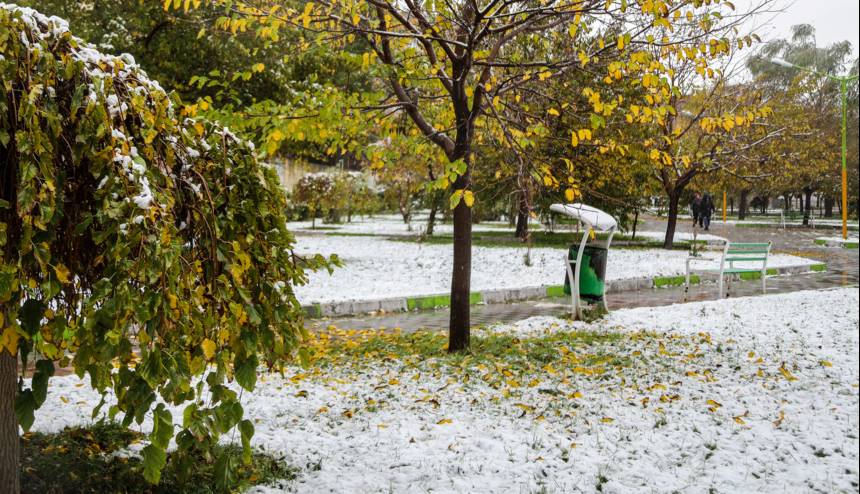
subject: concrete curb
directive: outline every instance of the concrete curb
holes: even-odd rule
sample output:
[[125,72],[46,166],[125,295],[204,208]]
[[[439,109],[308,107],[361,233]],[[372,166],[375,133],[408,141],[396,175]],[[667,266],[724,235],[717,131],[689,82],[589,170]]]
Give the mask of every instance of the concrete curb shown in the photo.
[[[346,316],[382,312],[404,312],[413,310],[441,308],[450,306],[450,294],[431,295],[410,297],[399,297],[369,300],[342,301],[317,303],[303,306],[306,317],[311,318]],[[543,285],[534,287],[489,290],[470,293],[470,305],[485,304],[498,304],[537,299],[565,296],[563,285]],[[606,288],[607,294],[655,288],[683,285],[685,281],[685,275],[671,276],[633,278],[608,281]],[[772,276],[826,271],[826,265],[822,263],[817,264],[790,266],[767,269],[767,275]],[[717,282],[718,273],[699,273],[691,275],[691,284],[698,284],[704,282]],[[754,272],[730,276],[734,280],[751,280],[760,278],[760,273]]]

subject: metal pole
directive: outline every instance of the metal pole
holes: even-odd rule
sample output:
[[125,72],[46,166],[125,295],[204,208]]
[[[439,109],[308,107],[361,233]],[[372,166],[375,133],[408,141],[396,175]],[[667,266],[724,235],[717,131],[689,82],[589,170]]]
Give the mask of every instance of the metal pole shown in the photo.
[[727,192],[728,191],[724,190],[723,197],[722,219],[724,224],[726,223],[727,215]]
[[840,79],[842,122],[841,148],[842,171],[841,169],[842,188],[842,236],[843,240],[847,240],[847,219],[848,215],[847,192],[847,166],[846,162],[847,158],[847,86],[848,79]]

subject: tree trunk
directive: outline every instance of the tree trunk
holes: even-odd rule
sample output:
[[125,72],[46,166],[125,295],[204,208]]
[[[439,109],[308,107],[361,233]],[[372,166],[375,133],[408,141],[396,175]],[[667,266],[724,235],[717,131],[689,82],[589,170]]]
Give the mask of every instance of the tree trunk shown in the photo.
[[678,190],[677,186],[669,195],[669,202],[667,228],[664,240],[663,248],[668,249],[672,248],[674,243],[674,236],[676,228],[679,205],[682,189]]
[[638,207],[635,211],[635,213],[633,223],[632,235],[631,240],[635,240],[636,236],[639,213]]
[[803,191],[804,202],[803,217],[803,225],[808,227],[812,211],[812,196],[813,190],[810,188],[805,188]]
[[436,218],[437,212],[440,206],[441,199],[443,198],[443,193],[435,191],[431,193],[431,207],[425,231],[425,236],[432,236],[434,232]]
[[17,389],[17,356],[13,356],[6,350],[0,350],[0,492],[12,494],[17,494],[20,490],[19,469],[19,445],[18,424],[14,409],[14,405]]
[[525,191],[520,191],[519,196],[517,214],[516,231],[515,233],[516,237],[523,241],[527,240],[529,233],[528,227],[529,219],[529,212],[528,199]]
[[833,197],[828,195],[824,200],[824,217],[829,218],[833,217],[834,201]]
[[411,208],[401,200],[398,205],[400,213],[402,217],[404,224],[410,225],[411,219]]
[[[449,344],[448,351],[452,353],[468,350],[470,341],[470,287],[471,265],[472,227],[472,210],[462,199],[453,211],[453,264],[449,329]],[[464,189],[469,183],[469,169],[465,174],[458,178],[455,189]]]
[[740,191],[739,203],[738,210],[738,219],[743,220],[746,218],[748,206],[748,200],[749,190],[744,189]]

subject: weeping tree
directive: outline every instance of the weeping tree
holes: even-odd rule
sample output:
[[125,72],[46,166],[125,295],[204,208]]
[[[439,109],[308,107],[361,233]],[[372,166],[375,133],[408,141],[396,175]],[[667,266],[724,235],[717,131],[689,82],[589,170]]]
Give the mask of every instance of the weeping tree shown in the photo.
[[[108,57],[71,35],[64,21],[6,4],[0,4],[0,252],[0,492],[18,492],[18,432],[31,428],[56,366],[69,367],[104,396],[93,412],[94,416],[104,410],[125,425],[151,420],[149,443],[142,451],[145,479],[158,483],[169,441],[175,437],[178,461],[190,461],[192,450],[214,460],[225,479],[236,459],[208,457],[221,435],[238,428],[247,462],[254,425],[244,415],[237,389],[254,390],[258,366],[274,367],[293,355],[302,338],[301,311],[292,287],[306,281],[305,269],[326,266],[324,258],[298,259],[292,252],[294,240],[285,227],[285,200],[275,173],[257,163],[251,145],[234,137],[227,129],[183,116],[181,102],[143,74],[130,56]],[[166,405],[184,405],[183,418],[176,422]]]

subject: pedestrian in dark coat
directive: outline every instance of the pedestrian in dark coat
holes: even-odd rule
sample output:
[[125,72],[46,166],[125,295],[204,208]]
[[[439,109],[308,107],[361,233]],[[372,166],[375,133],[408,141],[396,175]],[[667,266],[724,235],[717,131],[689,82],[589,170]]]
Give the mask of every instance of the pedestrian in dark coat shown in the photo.
[[713,213],[715,209],[715,205],[712,196],[706,192],[702,198],[700,210],[700,226],[703,226],[706,231],[709,230],[709,227]]
[[701,193],[695,192],[694,196],[690,206],[691,212],[693,219],[693,226],[701,226],[702,198]]

